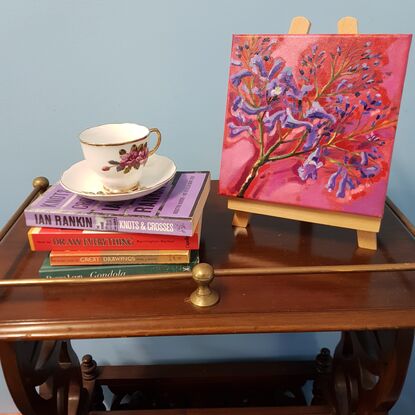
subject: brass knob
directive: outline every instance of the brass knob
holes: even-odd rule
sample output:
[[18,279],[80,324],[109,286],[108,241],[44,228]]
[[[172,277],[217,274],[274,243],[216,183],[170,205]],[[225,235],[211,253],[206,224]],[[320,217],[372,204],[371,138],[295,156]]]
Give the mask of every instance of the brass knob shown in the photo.
[[190,300],[193,305],[200,307],[207,307],[215,305],[219,301],[219,297],[218,293],[211,288],[210,285],[214,278],[214,270],[212,266],[206,263],[200,263],[193,267],[192,272],[192,276],[198,287],[190,296]]
[[39,190],[43,191],[47,189],[49,186],[49,181],[46,177],[40,176],[35,178],[34,177],[32,184],[34,188],[39,188]]

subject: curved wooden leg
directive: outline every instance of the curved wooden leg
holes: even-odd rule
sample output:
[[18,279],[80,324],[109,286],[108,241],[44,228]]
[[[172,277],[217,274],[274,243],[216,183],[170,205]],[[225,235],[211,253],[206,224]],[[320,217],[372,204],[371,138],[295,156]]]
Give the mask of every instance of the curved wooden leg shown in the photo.
[[336,411],[339,415],[358,414],[367,415],[377,412],[386,413],[391,409],[398,399],[405,379],[412,348],[414,332],[411,328],[401,330],[368,331],[354,332],[343,332],[341,339],[336,349],[333,361],[332,396]]
[[33,342],[0,342],[0,358],[5,378],[10,392],[19,410],[25,415],[82,415],[81,402],[82,380],[80,367],[78,359],[71,346],[70,341],[37,341]]

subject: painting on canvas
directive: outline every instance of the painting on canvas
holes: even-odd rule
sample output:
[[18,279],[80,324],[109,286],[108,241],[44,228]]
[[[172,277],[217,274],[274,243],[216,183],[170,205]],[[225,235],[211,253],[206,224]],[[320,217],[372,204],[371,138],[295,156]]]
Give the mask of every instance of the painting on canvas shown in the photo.
[[233,35],[220,179],[220,193],[224,195],[292,205],[382,217],[395,135],[410,43],[412,35]]

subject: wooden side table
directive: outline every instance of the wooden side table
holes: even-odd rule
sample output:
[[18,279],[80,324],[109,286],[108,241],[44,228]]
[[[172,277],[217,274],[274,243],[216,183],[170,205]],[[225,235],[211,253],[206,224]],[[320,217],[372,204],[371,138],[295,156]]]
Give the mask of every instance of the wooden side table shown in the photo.
[[[413,228],[391,203],[387,205],[376,251],[357,249],[353,231],[266,217],[254,217],[248,229],[231,228],[232,213],[225,208],[226,201],[217,195],[217,183],[213,183],[212,191],[204,213],[201,259],[217,269],[253,268],[249,275],[215,277],[212,286],[220,295],[220,303],[210,308],[196,308],[187,300],[194,287],[192,279],[110,283],[93,286],[74,285],[62,286],[0,287],[0,357],[7,384],[17,406],[24,415],[69,415],[98,414],[104,409],[101,385],[107,385],[115,394],[112,414],[220,415],[243,414],[386,414],[398,399],[406,374],[411,352],[415,322],[415,257]],[[84,356],[80,362],[70,345],[70,339],[145,336],[235,333],[317,332],[318,331],[341,331],[342,335],[333,356],[324,348],[313,361],[225,363],[208,365],[98,367],[90,355]],[[46,253],[30,252],[23,218],[19,217],[0,243],[0,279],[34,278]],[[386,264],[384,272],[365,271],[262,275],[255,271],[256,267],[296,266],[313,267],[321,265],[371,265]],[[314,381],[312,405],[306,406],[301,387],[309,379]],[[393,270],[396,264],[406,264],[407,271]],[[128,394],[131,403],[122,403]]]

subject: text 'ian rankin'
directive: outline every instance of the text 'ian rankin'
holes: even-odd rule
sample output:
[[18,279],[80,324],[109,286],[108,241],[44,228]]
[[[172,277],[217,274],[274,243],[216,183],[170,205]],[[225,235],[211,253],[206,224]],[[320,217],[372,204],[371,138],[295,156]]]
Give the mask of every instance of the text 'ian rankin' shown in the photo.
[[93,228],[93,222],[92,218],[88,217],[76,216],[64,216],[45,214],[34,214],[36,225],[47,225],[59,227],[70,227]]

